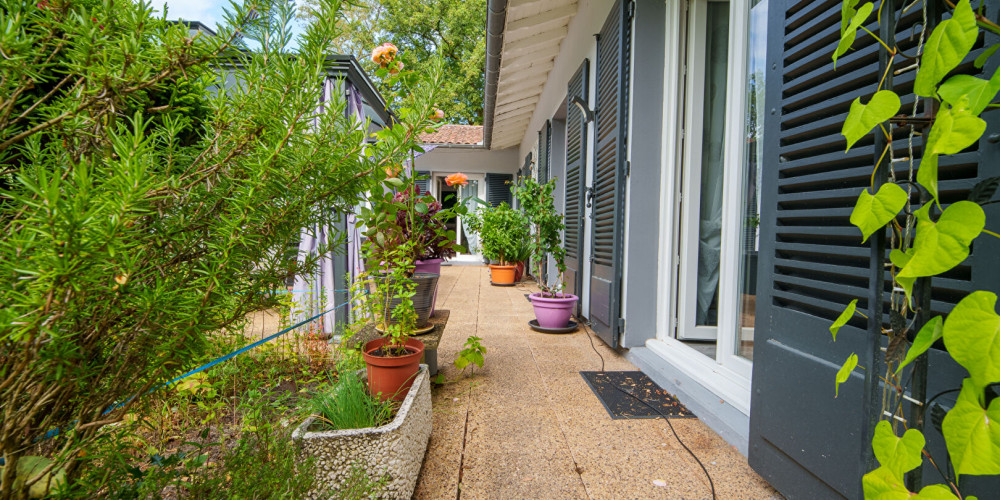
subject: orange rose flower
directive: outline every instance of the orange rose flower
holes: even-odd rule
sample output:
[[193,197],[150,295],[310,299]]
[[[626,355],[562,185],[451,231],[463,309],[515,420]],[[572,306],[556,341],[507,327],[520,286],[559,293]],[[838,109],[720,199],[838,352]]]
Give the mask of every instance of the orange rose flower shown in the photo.
[[468,185],[468,178],[466,174],[460,173],[456,173],[450,175],[445,178],[445,181],[448,186],[452,186],[459,185],[464,186]]
[[398,52],[398,50],[396,46],[390,43],[385,43],[373,49],[371,59],[374,62],[384,68],[393,61]]
[[437,108],[433,108],[434,110],[432,114],[431,113],[430,118],[436,121],[438,121],[444,118],[444,111]]

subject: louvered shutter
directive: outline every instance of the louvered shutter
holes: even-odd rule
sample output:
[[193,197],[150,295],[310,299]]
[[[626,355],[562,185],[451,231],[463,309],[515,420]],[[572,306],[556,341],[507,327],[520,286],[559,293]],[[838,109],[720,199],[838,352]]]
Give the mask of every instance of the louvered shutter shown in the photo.
[[579,97],[586,104],[588,100],[589,60],[585,59],[579,68],[569,81],[567,91],[566,148],[566,177],[564,185],[564,194],[565,206],[564,210],[565,222],[564,241],[566,270],[564,277],[567,292],[580,296],[582,288],[581,258],[584,226],[585,158],[587,147],[587,125],[583,112],[575,105],[571,103],[574,97]]
[[590,303],[590,318],[594,331],[610,346],[617,346],[619,330],[621,271],[625,174],[625,147],[630,38],[631,21],[629,14],[631,2],[617,0],[598,37],[596,68],[596,140],[593,185],[594,191],[591,256]]
[[427,192],[430,180],[429,177],[430,171],[417,171],[418,179],[415,183],[421,192]]
[[538,179],[538,182],[543,184],[549,181],[549,175],[551,154],[550,150],[551,146],[551,121],[546,121],[545,125],[539,135]]
[[496,207],[505,201],[509,206],[511,203],[511,195],[510,184],[513,180],[512,174],[506,174],[486,173],[487,202],[492,206]]
[[[859,96],[866,103],[878,84],[887,57],[879,44],[861,30],[852,50],[838,60],[835,72],[830,57],[840,38],[840,2],[772,0],[768,6],[765,121],[761,202],[760,251],[748,463],[787,498],[861,498],[861,477],[872,462],[869,423],[881,417],[879,405],[865,406],[865,380],[858,370],[839,390],[839,397],[833,398],[833,379],[839,367],[853,351],[872,375],[885,370],[864,359],[866,353],[879,360],[880,327],[889,327],[888,318],[869,324],[858,315],[832,341],[827,328],[851,300],[859,298],[858,311],[880,317],[891,286],[878,234],[862,245],[859,230],[848,222],[857,194],[870,183],[870,176],[885,144],[881,134],[870,134],[845,153],[841,128],[852,101]],[[969,259],[957,269],[932,280],[935,314],[948,312],[965,293],[975,288],[998,289],[1000,244],[981,238]],[[994,117],[982,142],[960,154],[941,158],[940,184],[945,203],[963,199],[978,180],[998,175],[997,146],[985,140],[1000,124]],[[928,394],[959,386],[963,371],[939,351],[930,350]],[[895,37],[906,55],[917,51],[913,26],[922,20],[919,6],[900,16],[901,2],[885,4],[899,21]],[[896,57],[887,84],[902,95],[903,112],[910,113],[913,105],[911,59]],[[924,430],[934,457],[946,457],[940,436],[928,422]],[[892,143],[896,158],[908,157],[908,134],[899,132]],[[984,47],[981,41],[958,71],[977,73],[971,63]],[[941,482],[941,478],[925,460],[923,475],[925,484]],[[907,161],[894,163],[898,178],[907,178]],[[915,158],[921,157],[922,139],[918,135],[913,142]],[[986,207],[988,217],[1000,217],[996,205]],[[955,401],[952,394],[937,401]]]

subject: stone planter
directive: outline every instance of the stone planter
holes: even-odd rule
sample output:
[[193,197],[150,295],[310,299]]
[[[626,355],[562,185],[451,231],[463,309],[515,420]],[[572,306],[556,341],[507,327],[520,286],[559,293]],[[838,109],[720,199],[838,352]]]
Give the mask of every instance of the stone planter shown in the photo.
[[302,456],[315,458],[318,487],[308,498],[329,498],[330,492],[339,490],[342,484],[347,481],[356,465],[364,468],[370,480],[374,481],[386,475],[390,477],[383,489],[377,493],[377,498],[409,499],[413,494],[432,430],[432,417],[430,379],[427,365],[421,365],[410,390],[392,422],[381,427],[327,431],[309,431],[314,419],[309,418],[293,432],[292,437]]

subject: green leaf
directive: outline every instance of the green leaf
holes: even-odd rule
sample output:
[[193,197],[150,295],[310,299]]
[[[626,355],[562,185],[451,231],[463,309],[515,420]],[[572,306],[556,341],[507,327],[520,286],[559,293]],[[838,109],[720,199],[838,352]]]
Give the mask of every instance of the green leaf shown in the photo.
[[840,328],[844,326],[853,316],[856,310],[858,299],[853,299],[835,321],[829,328],[835,342],[836,340],[836,336]]
[[927,190],[940,208],[938,189],[938,154],[925,153],[919,164],[917,172],[917,182],[923,186]]
[[994,311],[998,295],[985,291],[975,291],[963,298],[953,309],[944,322],[943,333],[945,345],[952,357],[967,370],[974,381],[980,386],[1000,381],[1000,316]]
[[874,197],[865,189],[860,194],[850,217],[850,222],[861,230],[864,242],[874,233],[882,228],[894,218],[906,204],[908,200],[906,192],[896,184],[886,183],[880,187]]
[[937,115],[928,136],[927,153],[932,154],[956,154],[974,144],[982,135],[986,128],[986,122],[972,113],[969,107],[969,98],[963,95],[954,106],[942,106]]
[[[951,490],[947,486],[940,484],[934,484],[923,487],[917,495],[912,497],[912,500],[959,500],[957,496],[953,494]],[[966,496],[966,500],[975,500],[974,497]]]
[[926,97],[934,97],[937,85],[943,78],[963,60],[972,48],[978,36],[978,30],[974,14],[968,0],[961,0],[956,6],[951,18],[941,22],[934,30],[930,36],[925,47],[914,85],[914,92],[918,95]]
[[401,188],[404,186],[404,182],[400,179],[395,177],[392,177],[385,179],[384,183],[392,187]]
[[851,21],[857,12],[856,7],[860,0],[844,0],[842,4],[841,35],[845,33]]
[[465,368],[465,367],[469,365],[470,361],[469,359],[463,356],[460,356],[455,359],[454,364],[456,368],[461,370]]
[[[842,20],[841,39],[832,57],[834,64],[834,68],[836,68],[836,63],[838,58],[849,50],[855,40],[857,31],[864,23],[873,10],[873,4],[869,2],[862,5],[854,14],[850,21],[845,28]],[[842,14],[848,9],[842,9]],[[854,9],[851,6],[850,10]]]
[[969,245],[982,231],[985,225],[985,215],[982,208],[975,203],[963,200],[954,203],[945,209],[937,223],[930,220],[929,211],[932,205],[928,204],[915,212],[917,218],[916,233],[910,259],[897,275],[897,278],[913,278],[936,275],[951,269],[966,259],[969,253]]
[[838,371],[836,375],[835,388],[835,397],[839,397],[839,385],[847,381],[854,369],[858,363],[858,356],[853,352]]
[[980,115],[992,101],[1000,89],[1000,67],[988,81],[969,75],[956,75],[949,78],[939,87],[938,92],[944,101],[952,105],[956,105],[962,101],[963,97],[967,98],[968,106],[973,115]]
[[1000,474],[1000,399],[994,399],[986,410],[980,401],[984,390],[968,377],[963,381],[961,391],[954,406],[947,414],[942,425],[942,431],[951,460],[957,475],[969,474],[974,475],[991,475]]
[[417,202],[414,206],[415,211],[421,214],[427,214],[428,212],[428,206],[427,204],[422,202]]
[[867,500],[910,500],[911,496],[910,492],[905,488],[903,478],[897,476],[887,468],[883,467],[879,467],[863,476],[862,480],[864,497]]
[[903,361],[897,368],[896,373],[900,372],[902,368],[914,360],[929,349],[933,344],[943,336],[943,318],[940,316],[936,316],[929,321],[927,321],[916,336]]
[[[893,249],[890,253],[890,260],[895,267],[902,270],[910,260],[912,256],[910,253],[905,253],[897,249]],[[901,277],[897,274],[895,278],[896,283],[900,285],[904,290],[908,302],[912,303],[912,288],[917,278],[909,278]]]
[[983,68],[987,60],[1000,48],[1000,44],[995,44],[987,49],[976,58],[974,62],[975,68],[979,69]]
[[861,97],[856,98],[852,103],[847,117],[842,128],[842,133],[847,141],[847,150],[879,124],[889,119],[899,111],[901,104],[900,99],[897,94],[889,90],[882,90],[875,93],[867,104],[862,104]]
[[888,421],[882,420],[876,426],[872,441],[872,445],[875,456],[881,466],[891,471],[895,477],[903,478],[905,473],[920,466],[922,462],[921,452],[926,444],[924,436],[917,429],[910,429],[905,431],[902,437],[897,437]]

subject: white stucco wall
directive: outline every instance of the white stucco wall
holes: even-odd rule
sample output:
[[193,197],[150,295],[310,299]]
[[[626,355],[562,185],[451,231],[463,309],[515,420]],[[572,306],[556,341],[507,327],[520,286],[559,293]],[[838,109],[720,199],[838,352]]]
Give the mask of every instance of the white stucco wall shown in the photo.
[[437,173],[505,173],[512,174],[516,173],[520,165],[516,148],[500,150],[489,150],[478,148],[438,146],[433,150],[417,158],[415,162],[417,171],[427,171]]

